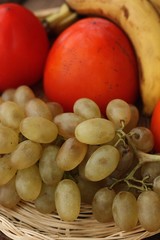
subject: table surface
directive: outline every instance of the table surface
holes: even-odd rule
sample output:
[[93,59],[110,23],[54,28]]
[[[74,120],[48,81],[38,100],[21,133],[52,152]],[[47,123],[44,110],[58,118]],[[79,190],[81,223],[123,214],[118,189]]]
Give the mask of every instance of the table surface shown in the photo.
[[[60,6],[64,1],[65,0],[24,0],[22,3],[25,7],[33,11],[42,10],[46,9]],[[146,239],[147,240],[160,240],[160,235],[159,234]],[[10,239],[1,233],[0,234],[0,240],[8,240]],[[4,2],[8,2],[6,1],[0,1],[0,4]],[[10,2],[12,2],[11,0]]]

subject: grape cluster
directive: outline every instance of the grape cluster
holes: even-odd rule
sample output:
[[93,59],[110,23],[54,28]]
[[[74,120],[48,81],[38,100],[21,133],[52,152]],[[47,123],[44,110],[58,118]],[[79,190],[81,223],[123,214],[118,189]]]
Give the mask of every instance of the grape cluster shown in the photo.
[[41,92],[36,92],[27,86],[21,86],[15,89],[9,89],[3,92],[0,99],[0,204],[9,208],[14,208],[21,201],[28,201],[34,203],[36,209],[42,213],[48,213],[57,212],[62,220],[67,221],[74,221],[79,215],[82,202],[91,205],[94,218],[99,222],[104,223],[114,220],[115,224],[125,231],[130,231],[139,223],[148,231],[157,231],[160,227],[160,155],[153,154],[154,140],[152,133],[147,126],[139,126],[140,113],[137,107],[129,104],[120,99],[111,100],[106,107],[106,115],[104,116],[95,102],[87,98],[78,99],[73,106],[73,112],[64,112],[62,107],[59,103],[53,102],[49,102]]

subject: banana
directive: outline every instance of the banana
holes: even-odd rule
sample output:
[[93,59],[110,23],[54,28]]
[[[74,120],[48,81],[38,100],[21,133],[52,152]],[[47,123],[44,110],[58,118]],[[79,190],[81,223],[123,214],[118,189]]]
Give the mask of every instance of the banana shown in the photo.
[[46,20],[48,23],[49,25],[50,23],[50,27],[55,28],[53,27],[57,26],[58,22],[59,22],[70,15],[71,12],[68,6],[67,7],[67,3],[66,5],[65,3],[61,5],[58,12],[50,15],[46,18]]
[[155,8],[160,15],[160,0],[149,0],[149,1]]
[[72,24],[78,19],[78,16],[76,12],[72,12],[74,13],[71,13],[63,19],[57,23],[54,27],[54,32],[58,35],[64,30]]
[[135,50],[137,56],[137,60],[139,68],[139,79],[140,89],[143,106],[143,113],[150,116],[152,113],[156,103],[160,98],[160,18],[158,14],[153,7],[149,1],[145,0],[75,0],[66,0],[66,2],[70,8],[80,14],[93,15],[107,18],[109,19],[121,27],[128,36],[132,43]]
[[40,11],[35,12],[35,14],[39,19],[48,32],[54,32],[54,34],[60,34],[61,32],[75,21],[77,20],[78,16],[78,14],[77,13],[72,11],[66,3],[64,3],[59,7],[55,8],[50,11],[49,10],[43,11],[43,13]]

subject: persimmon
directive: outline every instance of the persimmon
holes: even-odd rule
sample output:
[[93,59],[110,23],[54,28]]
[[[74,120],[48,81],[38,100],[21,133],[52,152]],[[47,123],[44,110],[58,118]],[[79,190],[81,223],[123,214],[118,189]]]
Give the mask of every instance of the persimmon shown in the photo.
[[160,125],[160,99],[155,106],[155,107],[152,114],[151,118],[150,127],[152,134],[153,132],[154,142],[154,148],[155,152],[160,153],[160,133],[159,129]]
[[76,100],[83,97],[87,97],[95,101],[103,112],[105,112],[106,104],[111,100],[115,98],[119,98],[133,104],[137,99],[139,90],[137,61],[134,49],[130,41],[126,35],[117,25],[106,19],[95,17],[87,17],[79,20],[61,33],[57,38],[53,44],[48,55],[44,72],[44,90],[47,97],[51,100],[59,102],[63,107],[65,111],[72,111],[73,105]]
[[48,37],[46,31],[39,20],[30,10],[26,8],[21,5],[14,3],[5,3],[0,5],[0,92],[1,92],[9,88],[15,88],[21,85],[32,85],[41,79],[43,75],[44,66],[49,49],[49,42]]

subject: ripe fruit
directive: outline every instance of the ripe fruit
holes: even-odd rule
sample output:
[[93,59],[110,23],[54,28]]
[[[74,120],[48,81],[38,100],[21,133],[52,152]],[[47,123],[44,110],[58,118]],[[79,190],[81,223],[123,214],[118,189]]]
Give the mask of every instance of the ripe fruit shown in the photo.
[[20,5],[11,3],[0,4],[0,64],[1,68],[0,75],[0,91],[3,91],[8,88],[14,88],[20,85],[30,85],[36,82],[41,79],[43,71],[44,65],[48,52],[49,47],[49,43],[46,32],[37,17],[34,16],[31,12]]
[[155,151],[159,153],[160,151],[160,134],[159,130],[160,124],[160,101],[158,101],[157,104],[156,104],[152,114],[151,119],[150,128],[153,134],[154,138],[154,147]]
[[100,107],[104,114],[106,105],[111,99],[120,98],[130,103],[134,103],[136,101],[138,93],[138,74],[136,58],[131,44],[126,35],[116,25],[105,19],[93,17],[95,18],[85,18],[78,21],[74,24],[66,29],[56,40],[53,44],[47,59],[44,75],[44,87],[45,93],[50,100],[56,101],[63,105],[65,111],[71,111],[76,100],[83,97],[89,98],[95,101]]

